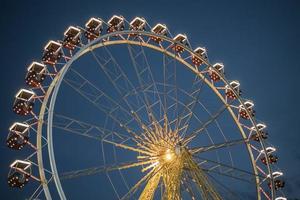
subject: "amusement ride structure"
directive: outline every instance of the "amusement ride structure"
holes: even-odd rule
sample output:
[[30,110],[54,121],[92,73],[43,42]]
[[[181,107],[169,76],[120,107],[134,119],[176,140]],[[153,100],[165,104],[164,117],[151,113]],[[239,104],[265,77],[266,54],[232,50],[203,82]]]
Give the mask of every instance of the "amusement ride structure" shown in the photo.
[[[51,40],[45,46],[40,60],[35,60],[28,66],[25,81],[27,86],[16,93],[12,111],[21,117],[10,126],[6,145],[13,150],[22,151],[26,150],[32,153],[11,163],[8,175],[8,183],[11,187],[24,189],[29,185],[37,186],[28,199],[69,199],[69,193],[64,187],[69,183],[87,177],[105,175],[98,187],[113,191],[106,199],[166,199],[170,200],[191,199],[246,199],[245,194],[257,199],[285,200],[282,190],[285,184],[282,173],[275,165],[278,160],[275,148],[267,142],[268,134],[266,125],[257,119],[253,101],[246,98],[237,80],[227,80],[223,63],[210,64],[206,49],[202,47],[193,48],[185,34],[172,35],[166,25],[161,23],[151,26],[141,16],[128,21],[122,16],[115,15],[107,21],[97,18],[90,18],[84,26],[71,26],[66,29],[62,40]],[[73,139],[67,139],[62,146],[59,137],[65,133],[71,138],[75,137],[98,144],[99,165],[82,168],[69,163],[67,168],[61,167],[63,159],[57,159],[64,148],[73,148]],[[88,71],[93,64],[97,67],[98,74]],[[92,148],[86,146],[88,155]],[[63,149],[57,151],[58,146]],[[84,153],[78,156],[85,157]]]

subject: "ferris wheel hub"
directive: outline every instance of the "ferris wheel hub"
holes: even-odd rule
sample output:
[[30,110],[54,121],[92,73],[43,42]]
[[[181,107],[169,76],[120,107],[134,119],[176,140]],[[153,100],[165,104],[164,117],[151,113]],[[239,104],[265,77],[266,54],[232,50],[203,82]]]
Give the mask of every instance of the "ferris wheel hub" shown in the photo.
[[174,153],[169,149],[168,148],[164,155],[164,159],[166,162],[170,162],[171,161],[174,159]]

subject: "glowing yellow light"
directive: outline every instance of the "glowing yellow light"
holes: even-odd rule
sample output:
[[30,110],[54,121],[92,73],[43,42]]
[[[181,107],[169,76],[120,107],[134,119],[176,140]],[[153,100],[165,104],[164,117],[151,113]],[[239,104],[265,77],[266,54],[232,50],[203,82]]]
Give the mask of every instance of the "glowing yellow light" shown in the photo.
[[171,161],[173,158],[173,154],[170,149],[168,149],[165,154],[165,160],[167,161]]

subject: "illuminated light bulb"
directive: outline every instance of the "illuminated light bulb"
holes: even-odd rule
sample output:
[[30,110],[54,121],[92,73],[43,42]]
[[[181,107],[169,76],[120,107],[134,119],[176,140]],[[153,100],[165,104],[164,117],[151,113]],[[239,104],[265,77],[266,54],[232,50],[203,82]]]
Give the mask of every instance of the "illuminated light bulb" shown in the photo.
[[167,161],[171,161],[173,158],[173,154],[170,149],[167,149],[167,150],[165,154],[165,160]]

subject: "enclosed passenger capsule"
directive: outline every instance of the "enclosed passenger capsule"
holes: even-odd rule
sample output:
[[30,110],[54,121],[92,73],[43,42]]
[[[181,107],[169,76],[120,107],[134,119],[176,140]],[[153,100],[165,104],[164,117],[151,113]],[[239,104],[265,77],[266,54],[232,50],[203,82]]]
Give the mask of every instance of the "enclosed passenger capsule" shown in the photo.
[[45,47],[44,50],[43,58],[42,59],[43,63],[53,65],[55,65],[59,59],[60,59],[62,55],[61,50],[62,45],[60,43],[53,41],[49,41]]
[[255,114],[255,112],[253,108],[254,107],[254,103],[250,101],[247,101],[243,104],[245,105],[240,105],[239,108],[239,113],[241,117],[245,119],[249,119],[250,117],[247,112],[247,110],[250,114],[252,118]]
[[24,89],[22,89],[16,94],[15,99],[13,106],[13,110],[16,114],[23,115],[27,115],[32,111],[34,103],[34,96],[35,96],[34,92]]
[[[280,179],[276,179],[275,181],[274,179],[274,186],[275,190],[280,190],[278,189],[284,188],[285,184],[285,181],[284,181]],[[269,186],[270,188],[270,185]]]
[[108,22],[108,27],[107,32],[109,33],[117,31],[120,31],[124,30],[124,18],[121,16],[114,15]]
[[263,155],[261,159],[262,163],[266,165],[267,165],[267,157],[269,158],[270,164],[273,164],[277,162],[278,161],[278,157],[277,156],[273,154],[276,150],[274,147],[267,147],[265,152],[264,150],[261,151],[261,155]]
[[29,181],[30,176],[31,172],[31,163],[27,161],[19,160],[15,160],[10,166],[11,170],[8,175],[8,184],[10,187],[23,188]]
[[64,33],[64,39],[63,46],[66,48],[70,50],[74,50],[76,46],[78,46],[80,43],[80,36],[81,32],[80,29],[77,28],[73,26],[70,26]]
[[101,32],[102,32],[102,28],[103,24],[102,20],[95,18],[90,18],[88,22],[85,24],[86,30],[84,34],[87,39],[89,40],[93,40],[100,36]]
[[27,73],[25,78],[26,84],[32,87],[38,87],[42,85],[40,84],[44,81],[46,74],[46,66],[44,64],[36,62],[32,62],[30,66],[27,69]]
[[143,31],[145,30],[146,22],[144,18],[137,17],[133,19],[130,23],[130,30]]
[[266,165],[267,165],[267,156],[269,159],[270,164],[272,164],[277,163],[278,159],[278,157],[277,156],[272,154],[268,154],[268,155],[261,158],[262,163]]
[[[283,173],[281,172],[275,171],[277,172],[274,172],[272,173],[274,181],[274,189],[277,190],[278,190],[284,187],[285,186],[285,182],[281,179],[279,177],[283,176]],[[268,185],[271,190],[271,184],[269,181]],[[267,176],[270,177],[270,175]]]
[[236,99],[240,94],[241,96],[240,83],[237,81],[233,81],[229,83],[230,84],[225,86],[225,91],[227,98],[232,99]]
[[27,143],[29,139],[28,131],[29,129],[29,125],[27,124],[15,122],[9,129],[9,133],[6,142],[8,147],[13,149],[18,150],[22,149]]
[[255,141],[259,142],[260,140],[259,136],[261,136],[262,139],[267,139],[268,135],[268,134],[265,129],[266,129],[266,125],[260,123],[258,124],[257,125],[258,132],[257,132],[255,127],[253,126],[251,129],[251,130],[254,134],[251,135],[251,139]]
[[221,78],[219,74],[225,75],[224,74],[224,65],[221,63],[217,63],[212,66],[214,67],[210,67],[209,70],[209,75],[212,81],[216,82],[220,80]]
[[[158,23],[158,24],[154,26],[151,30],[151,32],[156,34],[158,35],[162,35],[166,36],[167,34],[167,29],[166,25],[165,25]],[[153,41],[158,43],[162,41],[160,37],[151,36],[151,38]]]
[[194,65],[199,66],[204,62],[201,60],[206,59],[207,59],[206,53],[206,49],[201,47],[199,47],[194,50],[194,54],[192,56],[192,61]]
[[184,50],[185,49],[181,46],[176,44],[177,43],[179,43],[183,45],[187,45],[188,43],[186,35],[180,34],[176,35],[173,39],[176,43],[173,45],[173,49],[178,53],[182,53]]

